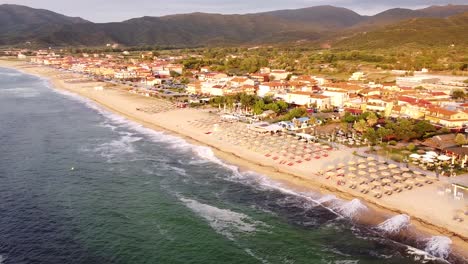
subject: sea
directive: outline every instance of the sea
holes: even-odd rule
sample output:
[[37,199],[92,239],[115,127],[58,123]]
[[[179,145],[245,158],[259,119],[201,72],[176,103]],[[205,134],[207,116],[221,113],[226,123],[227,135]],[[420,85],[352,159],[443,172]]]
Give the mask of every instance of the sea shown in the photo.
[[422,238],[411,244],[385,234],[380,228],[359,224],[353,220],[353,213],[366,210],[366,206],[358,200],[346,201],[316,192],[298,192],[252,171],[244,171],[217,158],[210,148],[192,144],[181,138],[164,132],[154,131],[112,113],[85,99],[71,93],[54,90],[47,80],[11,69],[0,68],[0,264],[40,263],[53,264],[76,263],[205,263],[334,263],[338,264],[425,263],[464,263],[450,255],[450,239],[442,237]]

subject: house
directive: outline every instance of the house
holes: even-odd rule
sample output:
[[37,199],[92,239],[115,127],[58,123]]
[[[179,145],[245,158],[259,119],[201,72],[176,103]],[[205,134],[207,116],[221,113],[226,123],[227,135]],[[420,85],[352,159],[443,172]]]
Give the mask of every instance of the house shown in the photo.
[[343,107],[345,103],[349,100],[349,95],[347,91],[341,90],[324,90],[322,93],[322,95],[329,97],[330,97],[330,104],[335,107]]
[[273,70],[270,72],[270,76],[275,80],[286,80],[289,75],[292,73],[284,70]]
[[280,82],[266,82],[268,83],[263,83],[259,85],[259,87],[257,91],[257,95],[261,97],[263,97],[267,95],[272,95],[289,87],[288,86],[286,83]]
[[247,85],[254,86],[255,84],[254,80],[252,80],[246,77],[241,77],[235,76],[237,77],[233,77],[228,83],[230,83],[228,84],[234,87],[240,87],[244,85]]
[[199,81],[195,81],[197,82],[188,83],[186,89],[187,93],[192,94],[201,94],[202,92],[201,86],[201,82]]
[[160,85],[162,83],[162,79],[157,78],[150,76],[151,77],[146,77],[146,79],[143,79],[142,82],[143,83],[146,85],[151,86]]
[[368,111],[379,112],[388,117],[392,114],[393,104],[394,106],[393,100],[385,99],[383,99],[377,96],[368,96],[370,97],[366,97],[366,101],[362,106],[362,110],[364,111]]
[[468,124],[468,113],[465,111],[453,111],[438,107],[433,107],[427,109],[425,116],[425,120],[427,120],[433,123],[441,125],[445,127],[452,128],[460,128]]
[[225,90],[223,86],[221,85],[215,85],[211,87],[209,94],[213,96],[224,96],[225,94]]
[[331,107],[331,102],[330,97],[325,96],[320,94],[315,94],[310,92],[296,91],[294,92],[290,92],[283,95],[277,97],[280,97],[288,103],[291,104],[300,106],[311,107],[315,107],[321,110],[327,109]]
[[365,76],[364,72],[354,72],[350,78],[348,79],[351,81],[358,81],[363,80]]
[[201,67],[200,70],[201,73],[209,73],[210,71],[210,67],[208,66],[203,66],[205,67]]

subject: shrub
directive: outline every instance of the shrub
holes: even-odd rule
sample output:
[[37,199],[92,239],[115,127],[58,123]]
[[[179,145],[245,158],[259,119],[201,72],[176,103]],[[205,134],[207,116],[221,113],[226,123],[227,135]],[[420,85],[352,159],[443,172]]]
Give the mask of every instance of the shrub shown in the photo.
[[394,146],[398,143],[396,141],[392,140],[393,141],[389,141],[388,144],[392,146]]
[[410,151],[414,151],[416,148],[416,146],[412,143],[411,143],[407,145],[407,149]]

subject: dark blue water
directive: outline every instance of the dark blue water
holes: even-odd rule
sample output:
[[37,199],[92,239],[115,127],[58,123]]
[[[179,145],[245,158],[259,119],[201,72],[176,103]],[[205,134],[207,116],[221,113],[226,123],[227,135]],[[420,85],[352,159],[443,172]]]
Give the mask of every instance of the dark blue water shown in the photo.
[[177,137],[149,130],[111,114],[82,99],[54,91],[42,79],[7,69],[0,69],[0,263],[245,263],[424,263],[421,255],[408,253],[406,247],[381,237],[369,228],[360,226],[311,200],[322,198],[319,193],[309,193],[306,197],[283,189],[263,176],[248,172],[239,172],[236,167],[225,164],[214,156],[210,149],[192,145]]

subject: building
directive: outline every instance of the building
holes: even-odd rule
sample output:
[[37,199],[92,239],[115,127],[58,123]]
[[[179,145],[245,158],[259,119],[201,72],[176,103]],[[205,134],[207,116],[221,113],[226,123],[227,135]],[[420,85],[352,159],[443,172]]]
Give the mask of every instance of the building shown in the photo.
[[438,107],[433,107],[426,110],[425,119],[433,123],[438,124],[445,127],[452,128],[460,128],[468,124],[468,113],[464,111],[454,111],[445,109]]
[[354,72],[350,78],[348,79],[351,81],[360,81],[364,79],[365,77],[365,76],[364,72]]

